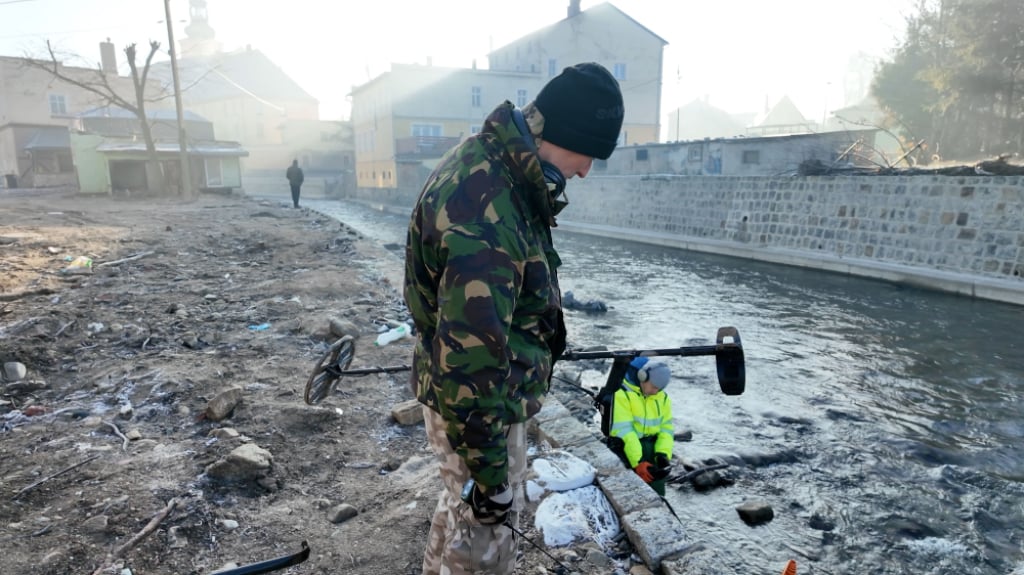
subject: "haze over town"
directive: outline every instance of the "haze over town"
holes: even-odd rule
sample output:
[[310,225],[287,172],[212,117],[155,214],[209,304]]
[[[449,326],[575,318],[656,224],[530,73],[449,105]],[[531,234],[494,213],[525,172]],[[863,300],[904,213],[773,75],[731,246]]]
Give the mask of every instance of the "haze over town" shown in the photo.
[[[613,4],[668,42],[664,52],[662,115],[698,97],[731,113],[754,113],[788,95],[808,119],[821,120],[828,110],[852,103],[845,101],[844,80],[851,57],[884,58],[903,34],[905,18],[915,3],[911,0],[863,0],[854,5],[821,0],[785,0],[769,3],[740,0],[723,0],[713,3],[673,3],[644,0],[614,0]],[[487,68],[487,52],[566,17],[567,0],[524,0],[512,4],[459,0],[425,3],[389,0],[355,4],[294,0],[284,4],[251,2],[246,0],[208,0],[208,19],[225,51],[249,46],[259,49],[319,101],[322,119],[348,119],[351,105],[346,97],[351,89],[388,70],[392,62],[442,66]],[[144,46],[152,39],[168,43],[162,0],[1,0],[0,5],[0,55],[45,55],[45,41],[51,40],[68,64],[95,66],[99,59],[98,43],[108,38],[117,46],[124,74],[123,46],[134,42]],[[176,40],[183,38],[189,12],[188,0],[171,0]],[[584,0],[581,5],[584,10],[601,2]],[[165,49],[158,58],[168,59]]]

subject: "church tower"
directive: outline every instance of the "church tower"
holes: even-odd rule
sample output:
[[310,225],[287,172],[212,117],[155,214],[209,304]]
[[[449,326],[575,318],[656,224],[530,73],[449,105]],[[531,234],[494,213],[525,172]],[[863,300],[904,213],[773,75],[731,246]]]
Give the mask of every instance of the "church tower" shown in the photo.
[[206,0],[190,0],[190,20],[185,29],[185,38],[181,40],[181,52],[184,57],[206,57],[215,55],[221,52],[222,47],[220,42],[216,41],[214,29],[209,25]]

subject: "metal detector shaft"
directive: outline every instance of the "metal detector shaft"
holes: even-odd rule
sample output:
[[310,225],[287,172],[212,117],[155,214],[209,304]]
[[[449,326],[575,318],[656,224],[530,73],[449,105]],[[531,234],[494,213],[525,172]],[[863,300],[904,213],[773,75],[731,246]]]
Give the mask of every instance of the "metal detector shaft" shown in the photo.
[[560,360],[575,361],[597,359],[614,359],[624,357],[633,358],[643,356],[647,357],[654,356],[702,356],[715,355],[723,351],[725,344],[724,345],[711,345],[656,349],[600,351],[566,351],[560,356]]
[[393,373],[405,371],[409,371],[412,366],[404,365],[400,365],[396,366],[392,366],[368,368],[350,369],[338,371],[338,375],[351,376],[356,376],[383,373]]
[[302,541],[302,550],[296,553],[278,558],[239,567],[224,571],[219,571],[216,575],[256,575],[274,571],[299,564],[307,560],[310,553],[310,549],[306,541]]

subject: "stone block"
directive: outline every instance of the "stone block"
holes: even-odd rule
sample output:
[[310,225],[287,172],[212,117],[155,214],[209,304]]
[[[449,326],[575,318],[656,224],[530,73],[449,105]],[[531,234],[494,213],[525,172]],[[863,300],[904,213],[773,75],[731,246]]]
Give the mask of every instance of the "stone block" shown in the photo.
[[683,527],[664,505],[653,508],[640,510],[621,517],[621,524],[639,556],[652,571],[659,572],[662,561],[684,552],[689,545]]
[[664,506],[658,494],[632,471],[621,466],[619,471],[605,476],[598,475],[597,483],[611,503],[617,514],[621,517],[641,510]]
[[550,397],[547,397],[541,409],[533,418],[538,424],[559,419],[565,417],[572,417],[570,411],[560,402]]
[[592,431],[574,417],[565,417],[544,423],[538,425],[537,434],[538,439],[545,441],[555,448],[563,448],[597,441],[597,438]]
[[590,463],[596,469],[599,476],[606,476],[623,471],[627,471],[620,458],[609,449],[606,444],[598,440],[566,448],[566,451]]

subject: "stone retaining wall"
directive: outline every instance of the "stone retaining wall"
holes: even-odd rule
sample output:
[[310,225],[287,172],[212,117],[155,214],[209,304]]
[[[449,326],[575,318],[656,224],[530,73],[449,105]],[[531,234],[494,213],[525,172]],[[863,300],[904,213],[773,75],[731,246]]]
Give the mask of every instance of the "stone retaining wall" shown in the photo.
[[570,205],[558,219],[564,229],[646,242],[911,283],[982,298],[1024,304],[1024,181],[1018,177],[873,176],[788,178],[653,176],[589,177],[569,184]]
[[[1024,177],[875,176],[787,177],[639,175],[635,176],[595,176],[571,181],[568,190],[570,204],[559,217],[559,226],[565,230],[881,279],[1024,306]],[[408,190],[358,190],[349,198],[379,207],[395,206],[406,212],[416,199]]]

